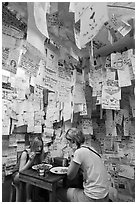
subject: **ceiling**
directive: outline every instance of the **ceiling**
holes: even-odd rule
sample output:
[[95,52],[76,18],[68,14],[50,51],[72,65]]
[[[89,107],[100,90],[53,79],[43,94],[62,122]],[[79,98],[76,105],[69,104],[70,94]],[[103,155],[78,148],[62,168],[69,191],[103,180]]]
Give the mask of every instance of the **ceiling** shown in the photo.
[[[54,13],[50,14],[47,14],[47,18],[48,26],[49,37],[57,44],[61,43],[65,43],[63,45],[69,46],[73,48],[79,56],[82,52],[82,56],[85,56],[88,50],[88,43],[86,47],[80,50],[79,49],[75,43],[74,30],[74,26],[78,28],[81,25],[78,21],[75,25],[74,18],[74,13],[70,12],[69,13],[69,8],[70,2],[51,2],[51,9]],[[132,29],[134,26],[134,22],[130,20],[135,18],[135,2],[107,2],[108,12],[109,17],[113,14],[119,19],[125,20],[126,21],[130,23],[132,23]],[[15,14],[17,18],[27,25],[28,17],[27,2],[8,2],[6,6],[11,12]],[[108,32],[105,26],[103,26],[101,30],[94,39],[94,51],[99,55],[103,55],[104,51],[100,50],[105,47],[110,49],[112,45],[108,39]],[[57,13],[58,20],[58,24],[53,26],[51,23],[49,23],[48,19],[52,14]],[[123,35],[118,38],[123,38]],[[129,42],[130,45],[134,42]],[[124,41],[128,42],[128,39]],[[130,32],[130,37],[132,37],[131,34]],[[56,9],[53,8],[58,8]],[[98,53],[103,53],[101,54]]]

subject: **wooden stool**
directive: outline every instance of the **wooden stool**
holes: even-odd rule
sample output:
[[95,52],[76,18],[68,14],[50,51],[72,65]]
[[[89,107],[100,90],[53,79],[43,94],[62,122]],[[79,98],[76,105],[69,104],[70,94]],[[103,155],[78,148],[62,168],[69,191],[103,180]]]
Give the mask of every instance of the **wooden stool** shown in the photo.
[[15,202],[16,200],[16,187],[12,181],[11,186],[10,194],[10,198],[9,202]]

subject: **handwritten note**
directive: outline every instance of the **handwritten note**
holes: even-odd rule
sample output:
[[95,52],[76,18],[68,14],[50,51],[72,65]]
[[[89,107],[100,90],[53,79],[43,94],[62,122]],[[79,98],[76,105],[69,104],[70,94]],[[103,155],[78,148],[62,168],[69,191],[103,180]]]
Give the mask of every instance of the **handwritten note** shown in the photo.
[[80,43],[82,48],[86,43],[87,43],[92,40],[99,31],[103,25],[105,21],[107,21],[108,20],[107,11],[106,3],[98,2],[100,3],[96,2],[98,3],[93,3],[92,6],[89,6],[84,13],[81,18],[80,36]]
[[63,102],[70,101],[71,86],[70,83],[65,82],[67,81],[63,81],[59,80],[57,84],[58,87],[57,91],[58,89],[57,93],[58,91],[58,98],[60,102]]
[[120,108],[120,101],[119,101],[121,98],[121,89],[118,85],[118,81],[116,80],[109,80],[106,82],[107,83],[103,85],[102,90],[102,108],[107,109],[112,109],[119,110]]
[[70,9],[75,12],[75,22],[77,22],[82,16],[86,10],[90,5],[91,7],[93,3],[89,2],[84,2],[84,4],[80,2],[70,2]]
[[83,134],[91,134],[92,135],[93,134],[93,130],[92,121],[91,119],[83,119],[82,122],[82,128]]

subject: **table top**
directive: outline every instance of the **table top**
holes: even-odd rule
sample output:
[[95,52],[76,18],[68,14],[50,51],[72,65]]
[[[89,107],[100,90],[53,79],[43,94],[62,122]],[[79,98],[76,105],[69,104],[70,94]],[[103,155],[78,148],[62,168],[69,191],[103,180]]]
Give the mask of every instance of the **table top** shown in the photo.
[[24,178],[24,176],[29,178],[33,178],[37,179],[50,183],[54,183],[60,180],[65,178],[66,177],[65,173],[64,175],[60,175],[52,173],[51,172],[45,173],[45,176],[39,176],[38,172],[37,171],[32,169],[27,169],[29,170],[25,170],[21,172],[20,172],[19,176],[21,179],[22,175]]

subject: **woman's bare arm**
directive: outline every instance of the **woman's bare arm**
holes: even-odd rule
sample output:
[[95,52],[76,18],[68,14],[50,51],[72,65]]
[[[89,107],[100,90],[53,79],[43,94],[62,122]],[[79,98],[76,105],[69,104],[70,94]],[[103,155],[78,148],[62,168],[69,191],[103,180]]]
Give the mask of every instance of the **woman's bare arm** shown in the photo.
[[34,158],[33,160],[33,158],[28,160],[26,163],[27,157],[27,153],[24,151],[21,156],[20,161],[19,172],[20,172],[29,168],[32,166]]

